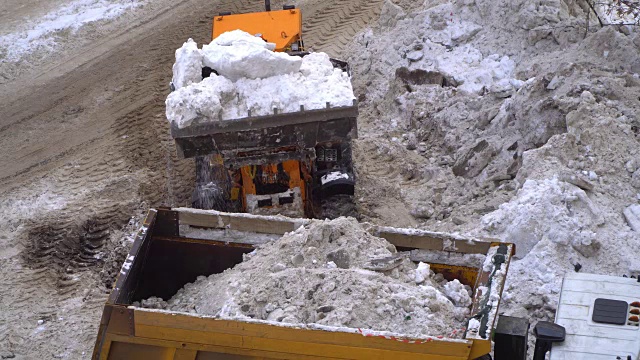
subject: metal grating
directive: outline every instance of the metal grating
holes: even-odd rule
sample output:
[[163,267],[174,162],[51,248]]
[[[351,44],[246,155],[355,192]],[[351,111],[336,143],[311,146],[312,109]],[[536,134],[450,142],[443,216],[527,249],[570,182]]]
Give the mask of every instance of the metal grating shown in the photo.
[[337,150],[335,149],[325,149],[325,153],[324,155],[325,161],[330,162],[337,162]]

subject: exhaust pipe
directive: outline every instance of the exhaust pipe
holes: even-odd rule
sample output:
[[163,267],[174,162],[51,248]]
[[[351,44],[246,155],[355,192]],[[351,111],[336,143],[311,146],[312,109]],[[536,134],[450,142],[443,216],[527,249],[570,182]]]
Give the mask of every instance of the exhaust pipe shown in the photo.
[[266,11],[271,11],[271,5],[270,0],[265,0],[265,7]]
[[551,350],[553,343],[562,342],[565,340],[566,334],[565,328],[557,324],[550,322],[542,321],[537,323],[534,329],[534,334],[536,337],[535,349],[534,353],[533,360],[544,360],[547,352]]

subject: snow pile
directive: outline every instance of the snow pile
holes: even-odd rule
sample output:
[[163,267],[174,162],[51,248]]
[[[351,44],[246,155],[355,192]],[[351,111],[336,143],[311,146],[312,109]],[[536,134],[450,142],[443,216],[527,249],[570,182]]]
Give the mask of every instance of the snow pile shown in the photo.
[[495,234],[500,234],[506,241],[510,241],[516,244],[517,252],[516,256],[523,257],[541,240],[548,240],[555,243],[566,246],[570,245],[588,255],[596,245],[596,233],[594,232],[603,221],[602,216],[584,191],[576,186],[554,178],[540,181],[532,180],[527,180],[515,199],[500,206],[499,210],[493,212],[483,217],[482,222],[485,231]]
[[[370,30],[358,35],[356,42],[364,47],[364,51],[354,53],[352,63],[359,64],[355,68],[366,77],[371,77],[374,84],[385,80],[377,74],[393,76],[393,70],[403,67],[411,71],[422,71],[442,75],[448,84],[468,93],[481,95],[487,92],[509,93],[517,89],[522,85],[522,81],[515,78],[515,61],[505,53],[484,50],[471,43],[482,29],[478,23],[483,21],[473,14],[476,10],[463,5],[457,6],[451,3],[440,4],[409,15],[390,1],[386,1],[381,18],[381,24],[396,24],[392,27],[381,26],[383,34],[375,34]],[[391,41],[392,37],[403,38],[403,42]],[[391,46],[397,51],[388,52]]]
[[457,47],[453,51],[445,53],[434,61],[434,69],[453,79],[459,84],[458,89],[471,93],[477,94],[481,94],[486,91],[497,92],[519,88],[523,82],[514,78],[515,62],[507,56],[502,56],[495,54],[484,57],[479,50],[466,44],[465,46]]
[[[640,32],[634,27],[600,26],[591,9],[582,3],[569,0],[549,1],[540,6],[525,0],[481,0],[412,2],[407,0],[387,0],[383,6],[379,23],[355,37],[351,57],[347,58],[354,72],[354,88],[359,100],[359,136],[354,145],[354,162],[359,176],[356,191],[360,213],[366,221],[406,227],[411,226],[438,231],[469,233],[517,243],[517,258],[511,263],[500,311],[506,315],[528,317],[532,324],[539,320],[553,320],[564,273],[576,271],[619,276],[639,273],[640,263],[634,255],[639,241],[640,211],[640,79]],[[591,13],[589,27],[585,28],[587,13]]]
[[456,281],[447,283],[440,275],[435,275],[426,264],[415,265],[405,257],[395,268],[377,271],[366,270],[371,261],[397,255],[393,245],[366,232],[356,220],[349,218],[339,218],[335,220],[316,221],[258,249],[245,257],[245,261],[223,273],[199,278],[193,283],[188,284],[167,302],[154,298],[143,301],[141,306],[234,318],[249,318],[295,324],[313,324],[387,331],[413,336],[445,335],[463,327],[471,300],[468,289]]
[[[173,69],[174,76],[173,83],[176,90],[169,95],[166,101],[166,118],[181,128],[187,127],[194,122],[200,122],[235,119],[249,116],[260,116],[273,114],[275,108],[280,112],[298,112],[303,105],[306,110],[326,108],[327,101],[333,107],[352,105],[355,98],[348,74],[333,67],[328,55],[321,53],[313,53],[302,58],[272,51],[273,45],[240,30],[224,33],[200,50],[191,39],[176,51],[176,62]],[[196,69],[204,66],[214,69],[219,75],[213,74],[201,82]]]
[[64,31],[69,30],[73,33],[86,24],[115,18],[127,11],[141,6],[144,2],[139,0],[77,0],[45,15],[37,23],[31,22],[26,24],[24,28],[19,31],[0,36],[0,59],[10,62],[18,62],[26,55],[38,49],[53,49],[56,45],[56,35]]

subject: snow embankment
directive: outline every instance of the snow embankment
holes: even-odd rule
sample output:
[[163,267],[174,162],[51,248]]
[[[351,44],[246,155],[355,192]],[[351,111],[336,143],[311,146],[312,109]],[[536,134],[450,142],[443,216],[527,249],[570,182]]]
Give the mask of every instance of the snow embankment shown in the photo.
[[[353,67],[375,84],[395,76],[398,69],[404,69],[408,72],[427,72],[433,75],[437,74],[446,80],[447,86],[452,86],[466,93],[478,95],[494,93],[506,98],[523,85],[525,81],[517,79],[515,73],[516,63],[513,58],[496,49],[484,50],[473,41],[478,38],[483,28],[473,10],[450,3],[445,3],[408,15],[401,8],[390,1],[386,1],[381,16],[380,23],[385,32],[382,36],[372,29],[359,34],[354,40],[366,50],[352,55]],[[371,96],[384,96],[376,91],[376,86],[371,86]],[[414,85],[425,85],[421,80],[415,80]],[[405,40],[396,41],[400,38]]]
[[[229,120],[251,116],[261,116],[273,114],[275,108],[279,112],[292,112],[299,111],[301,106],[306,110],[325,108],[328,102],[333,107],[352,105],[355,98],[348,74],[339,69],[334,68],[328,55],[324,53],[313,53],[302,58],[272,51],[273,45],[240,30],[236,30],[222,35],[201,49],[190,38],[176,53],[176,62],[173,67],[173,83],[176,90],[169,95],[166,101],[166,118],[181,128],[187,127],[195,121]],[[202,79],[202,70],[205,66],[215,70],[218,74],[212,73],[210,77]]]
[[535,180],[527,180],[519,192],[517,197],[507,203],[502,204],[498,210],[483,216],[482,221],[483,228],[492,233],[503,234],[503,238],[516,243],[520,257],[532,250],[535,245],[545,239],[562,246],[571,245],[575,250],[588,256],[596,250],[597,229],[604,221],[601,213],[593,203],[585,191],[575,185],[555,179]]
[[37,50],[52,51],[64,37],[72,35],[79,29],[85,25],[99,21],[114,19],[127,11],[141,6],[144,2],[139,0],[76,0],[48,13],[38,21],[28,22],[20,29],[0,37],[0,60],[8,62],[18,62],[24,57]]

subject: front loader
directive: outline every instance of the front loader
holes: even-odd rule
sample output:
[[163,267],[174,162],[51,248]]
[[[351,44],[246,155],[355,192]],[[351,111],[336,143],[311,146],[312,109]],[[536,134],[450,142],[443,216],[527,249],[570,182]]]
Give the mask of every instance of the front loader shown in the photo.
[[[357,137],[357,105],[355,101],[351,106],[335,107],[329,102],[324,109],[307,110],[302,105],[296,113],[282,113],[277,107],[269,116],[253,116],[248,112],[244,118],[221,121],[217,119],[197,119],[195,124],[182,129],[172,124],[171,135],[175,140],[179,156],[186,158],[196,158],[196,184],[191,205],[196,208],[211,209],[267,215],[281,214],[296,217],[323,217],[322,204],[332,198],[351,201],[354,192],[355,180],[352,163],[351,140]],[[285,5],[283,10],[271,11],[270,3],[266,0],[266,12],[239,14],[222,13],[213,19],[213,39],[226,32],[239,29],[275,44],[275,50],[297,56],[306,56],[302,36],[302,17],[299,9]],[[333,66],[348,72],[347,63],[332,59]],[[216,69],[204,68],[203,77],[213,73]]]

